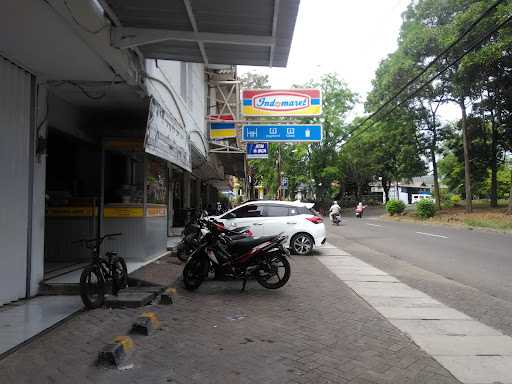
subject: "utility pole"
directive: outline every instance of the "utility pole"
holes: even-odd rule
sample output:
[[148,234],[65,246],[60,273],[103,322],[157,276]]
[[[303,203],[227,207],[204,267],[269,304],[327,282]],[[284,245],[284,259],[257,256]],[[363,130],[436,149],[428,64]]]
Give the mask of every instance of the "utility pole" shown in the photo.
[[281,186],[282,180],[283,182],[282,167],[282,162],[283,160],[281,156],[281,143],[277,143],[277,158],[276,162],[277,168],[277,200],[283,200],[283,189]]
[[466,196],[465,213],[472,213],[472,194],[471,190],[470,161],[469,146],[468,129],[467,116],[464,97],[460,101],[460,106],[462,114],[462,120],[463,142],[464,159],[465,173],[465,192]]

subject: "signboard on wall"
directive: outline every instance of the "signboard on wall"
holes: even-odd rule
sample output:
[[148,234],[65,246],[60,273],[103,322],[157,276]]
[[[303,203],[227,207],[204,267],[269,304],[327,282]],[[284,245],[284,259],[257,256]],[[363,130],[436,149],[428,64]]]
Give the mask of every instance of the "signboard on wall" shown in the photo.
[[245,116],[318,116],[322,114],[322,106],[321,91],[318,89],[292,89],[288,90],[242,90],[242,114]]
[[322,125],[318,124],[296,124],[290,125],[255,124],[251,125],[244,125],[242,128],[242,140],[249,142],[259,142],[263,141],[274,142],[320,142],[322,139]]
[[221,115],[213,115],[209,116],[210,137],[212,140],[216,140],[230,138],[236,138],[236,127],[234,121],[233,115],[229,114],[225,114]]
[[178,122],[179,121],[159,103],[153,98],[151,98],[148,117],[146,133],[144,143],[145,152],[149,153],[166,160],[190,172],[192,171],[190,147],[188,134],[184,126]]
[[247,146],[247,158],[250,159],[264,159],[269,157],[269,143],[248,143]]

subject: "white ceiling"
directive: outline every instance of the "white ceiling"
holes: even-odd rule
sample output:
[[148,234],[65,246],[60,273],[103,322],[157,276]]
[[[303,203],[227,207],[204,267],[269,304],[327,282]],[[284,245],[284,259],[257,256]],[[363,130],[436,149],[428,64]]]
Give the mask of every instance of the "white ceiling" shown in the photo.
[[2,0],[0,16],[0,52],[8,58],[15,61],[37,75],[48,79],[71,80],[110,81],[114,75],[111,70],[101,58],[85,44],[83,40],[73,32],[68,23],[49,6],[45,1],[37,0]]

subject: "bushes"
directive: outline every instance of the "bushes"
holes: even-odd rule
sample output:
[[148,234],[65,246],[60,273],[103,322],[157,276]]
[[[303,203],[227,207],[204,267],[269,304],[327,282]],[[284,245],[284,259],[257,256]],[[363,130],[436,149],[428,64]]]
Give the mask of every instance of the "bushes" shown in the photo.
[[453,208],[454,206],[453,202],[449,199],[444,199],[442,202],[442,207],[445,208]]
[[400,214],[404,212],[405,208],[405,204],[402,201],[398,200],[389,200],[386,204],[386,210],[388,214],[392,216],[396,214]]
[[422,199],[416,203],[416,215],[421,218],[424,219],[429,218],[434,216],[436,210],[434,201],[430,199]]
[[451,204],[452,202],[454,206],[458,205],[461,201],[461,196],[457,194],[455,194],[450,197]]

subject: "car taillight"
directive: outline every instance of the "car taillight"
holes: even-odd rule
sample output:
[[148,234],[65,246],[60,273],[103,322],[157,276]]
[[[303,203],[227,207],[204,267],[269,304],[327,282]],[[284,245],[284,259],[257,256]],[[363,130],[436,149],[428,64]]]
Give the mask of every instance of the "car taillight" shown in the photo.
[[317,216],[312,216],[310,217],[306,217],[307,220],[315,224],[318,224],[323,222],[322,218],[321,218]]

